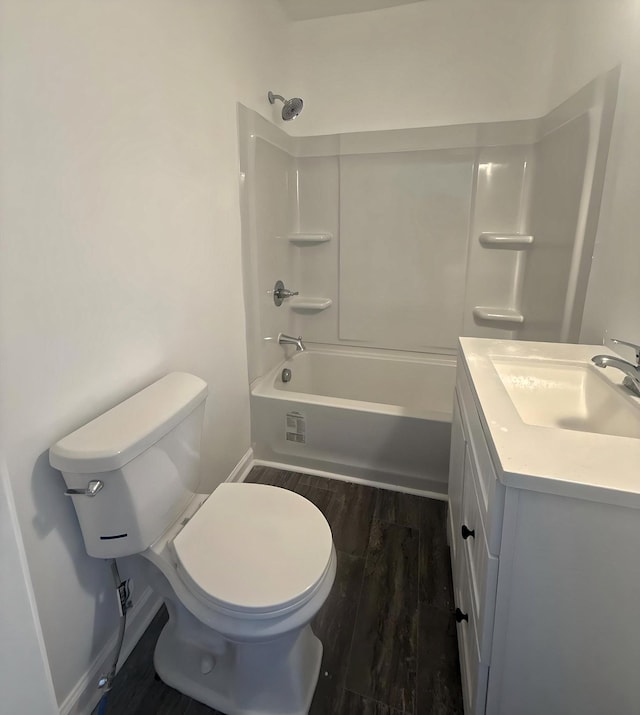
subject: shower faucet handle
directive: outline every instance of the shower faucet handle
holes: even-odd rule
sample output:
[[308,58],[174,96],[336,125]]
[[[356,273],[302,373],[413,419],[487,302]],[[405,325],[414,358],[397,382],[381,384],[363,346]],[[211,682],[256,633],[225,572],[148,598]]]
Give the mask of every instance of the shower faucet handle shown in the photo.
[[280,280],[275,283],[273,291],[270,291],[273,295],[274,304],[278,307],[282,304],[285,299],[294,296],[299,295],[299,291],[292,291],[284,287],[284,283]]
[[623,340],[615,338],[611,338],[611,342],[615,344],[619,344],[634,349],[635,351],[636,362],[639,367],[640,365],[640,345]]

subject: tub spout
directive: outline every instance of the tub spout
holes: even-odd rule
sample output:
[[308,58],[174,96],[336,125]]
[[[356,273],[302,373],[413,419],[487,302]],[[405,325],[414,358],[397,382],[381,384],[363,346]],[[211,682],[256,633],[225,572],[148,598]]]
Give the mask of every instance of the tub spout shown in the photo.
[[291,344],[296,346],[296,350],[300,352],[305,351],[305,346],[302,340],[302,337],[300,336],[296,338],[282,333],[278,334],[278,344],[283,345]]

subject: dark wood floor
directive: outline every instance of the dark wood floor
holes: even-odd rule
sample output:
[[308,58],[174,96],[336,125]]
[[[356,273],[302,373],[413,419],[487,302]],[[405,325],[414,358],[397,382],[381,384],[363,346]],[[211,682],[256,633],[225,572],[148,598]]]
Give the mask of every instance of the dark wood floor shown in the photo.
[[[320,676],[310,713],[314,715],[454,715],[463,713],[448,549],[445,538],[445,502],[313,476],[256,466],[246,480],[276,485],[298,492],[316,504],[330,523],[338,557],[336,580],[330,596],[312,623],[313,630],[323,643],[324,653]],[[163,607],[119,673],[109,697],[107,714],[212,715],[216,712],[155,680],[152,661],[153,647],[167,617]]]

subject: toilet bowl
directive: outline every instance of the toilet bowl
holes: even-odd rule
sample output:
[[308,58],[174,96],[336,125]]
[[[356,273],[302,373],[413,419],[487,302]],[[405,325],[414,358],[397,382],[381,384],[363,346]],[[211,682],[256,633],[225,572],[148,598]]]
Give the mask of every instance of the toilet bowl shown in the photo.
[[58,442],[50,451],[50,463],[61,470],[77,512],[88,554],[101,558],[138,554],[151,586],[164,600],[170,617],[155,648],[154,663],[158,676],[170,686],[228,715],[305,715],[310,707],[320,668],[323,647],[308,625],[330,593],[336,573],[336,556],[329,525],[320,511],[301,495],[276,487],[257,484],[222,483],[211,495],[197,494],[200,431],[207,385],[197,377],[174,372]]
[[140,555],[152,566],[147,572],[150,583],[164,598],[170,617],[157,644],[154,659],[156,671],[165,683],[228,715],[296,714],[308,713],[320,668],[323,647],[308,625],[329,594],[335,578],[336,556],[329,527],[321,512],[305,498],[283,489],[257,484],[221,484],[200,507],[201,497],[195,500],[197,507],[192,517],[187,512],[170,531]]

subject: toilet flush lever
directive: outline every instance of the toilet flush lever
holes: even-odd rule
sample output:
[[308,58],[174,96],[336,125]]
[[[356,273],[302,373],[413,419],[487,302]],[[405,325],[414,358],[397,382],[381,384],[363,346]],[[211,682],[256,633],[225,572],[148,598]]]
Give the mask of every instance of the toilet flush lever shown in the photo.
[[104,483],[100,480],[91,480],[85,489],[68,489],[64,492],[66,496],[82,495],[86,496],[93,497],[104,487]]

